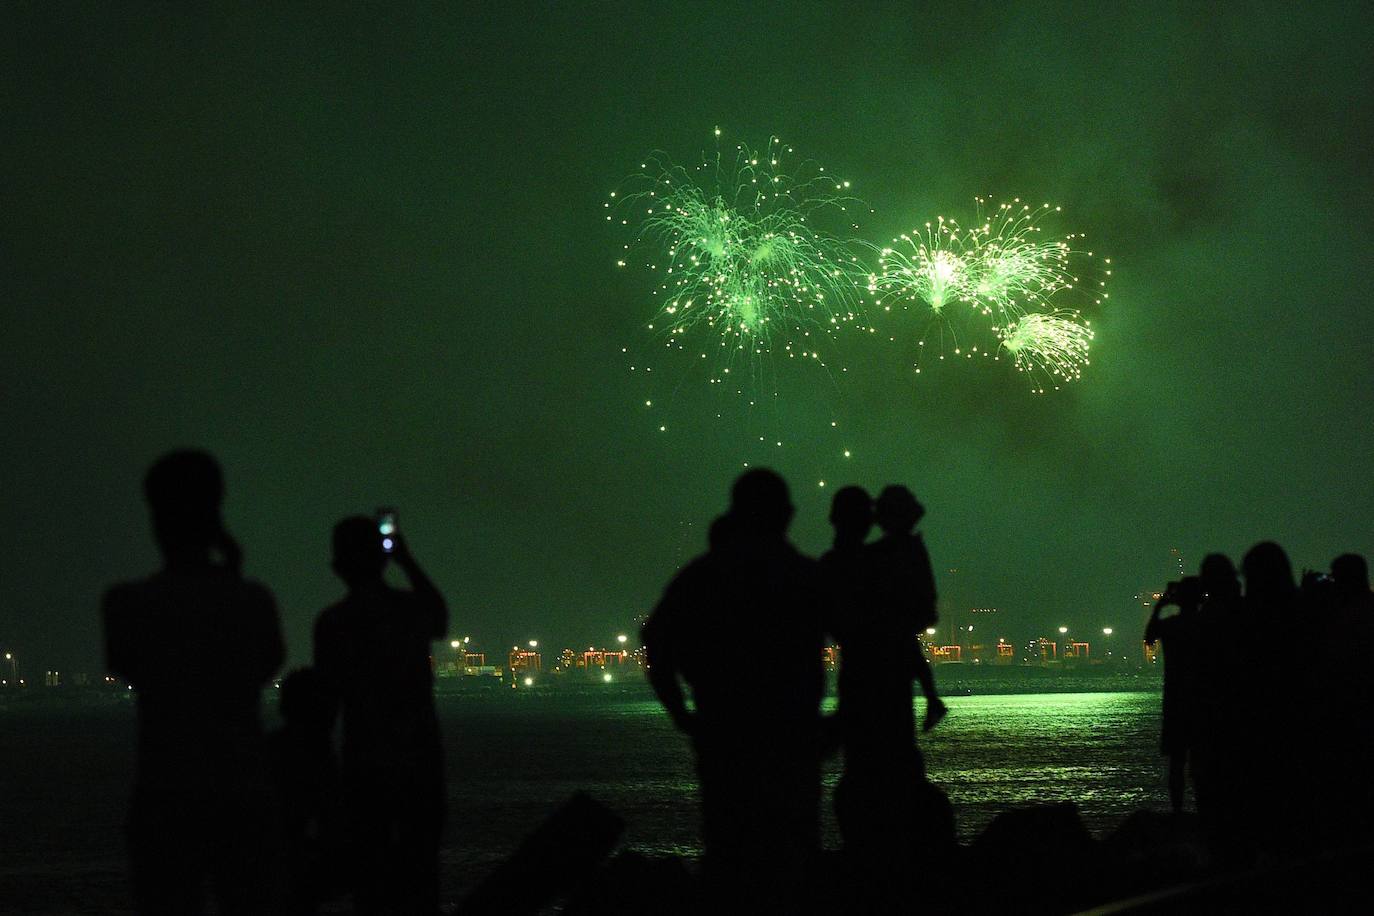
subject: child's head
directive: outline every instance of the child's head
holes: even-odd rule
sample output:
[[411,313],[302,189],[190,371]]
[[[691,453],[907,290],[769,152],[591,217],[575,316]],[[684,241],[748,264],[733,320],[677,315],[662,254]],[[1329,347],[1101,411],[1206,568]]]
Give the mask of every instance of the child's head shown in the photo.
[[907,487],[900,485],[888,485],[881,493],[876,502],[875,520],[880,528],[887,534],[909,533],[924,515],[924,508]]

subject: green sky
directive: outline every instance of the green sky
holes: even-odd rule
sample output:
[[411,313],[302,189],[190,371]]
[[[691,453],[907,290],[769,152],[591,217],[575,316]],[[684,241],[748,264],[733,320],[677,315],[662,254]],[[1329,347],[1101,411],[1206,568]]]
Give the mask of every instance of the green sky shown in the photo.
[[[98,668],[97,604],[104,585],[156,565],[138,489],[143,469],[162,450],[189,443],[216,451],[229,473],[228,516],[254,574],[277,591],[295,660],[308,658],[310,621],[339,592],[327,569],[328,528],[341,515],[395,503],[416,552],[451,598],[456,626],[493,648],[536,636],[547,644],[605,642],[651,604],[674,567],[700,548],[752,430],[729,419],[708,435],[658,434],[619,350],[647,344],[650,278],[614,269],[619,241],[600,214],[603,197],[655,147],[691,159],[718,125],[756,145],[775,133],[845,177],[873,209],[863,231],[879,242],[936,213],[965,213],[977,194],[1051,201],[1115,263],[1111,307],[1094,316],[1094,362],[1073,389],[1036,399],[1010,371],[943,365],[916,378],[898,349],[856,364],[840,389],[825,379],[791,388],[768,422],[799,435],[773,462],[795,482],[800,546],[825,546],[825,494],[815,482],[909,483],[927,504],[926,535],[952,604],[1003,607],[1011,637],[1058,625],[1136,627],[1133,593],[1168,577],[1173,546],[1189,560],[1276,537],[1301,565],[1323,565],[1339,551],[1374,552],[1369,310],[1374,122],[1369,5],[1055,4],[549,4],[357,9],[334,15],[236,3],[220,15],[186,14],[174,6],[27,3],[0,10],[0,309],[0,512],[0,638],[36,667]],[[670,407],[688,428],[721,408],[706,384],[685,377]],[[814,431],[837,409],[847,418],[848,465]]]

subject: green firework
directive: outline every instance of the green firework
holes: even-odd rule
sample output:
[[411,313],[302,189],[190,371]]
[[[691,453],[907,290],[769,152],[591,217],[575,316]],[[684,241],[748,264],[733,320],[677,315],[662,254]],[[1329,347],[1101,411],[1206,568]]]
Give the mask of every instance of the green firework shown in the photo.
[[727,365],[739,354],[754,356],[781,349],[791,356],[813,356],[817,338],[859,318],[865,272],[856,254],[856,240],[835,235],[817,226],[820,220],[848,223],[850,209],[858,203],[848,192],[849,182],[833,178],[812,161],[790,165],[794,149],[773,138],[758,152],[739,143],[729,155],[718,150],[690,168],[674,164],[665,154],[654,154],[607,204],[607,218],[635,228],[621,267],[637,256],[660,278],[654,291],[659,303],[649,327],[666,332],[670,344],[686,347],[685,336],[701,328],[713,334]]
[[1044,393],[1047,385],[1057,390],[1061,383],[1080,378],[1082,369],[1088,364],[1088,352],[1093,333],[1087,322],[1082,322],[1075,312],[1025,314],[1002,331],[1000,348],[1010,355],[1017,369],[1030,375],[1032,379],[1032,391]]
[[869,277],[869,289],[877,295],[879,303],[889,310],[894,302],[921,302],[938,317],[948,305],[957,302],[969,302],[975,275],[979,238],[976,231],[966,232],[953,221],[938,216],[935,222],[926,222],[924,230],[915,229],[893,240],[892,246],[880,250],[878,273]]

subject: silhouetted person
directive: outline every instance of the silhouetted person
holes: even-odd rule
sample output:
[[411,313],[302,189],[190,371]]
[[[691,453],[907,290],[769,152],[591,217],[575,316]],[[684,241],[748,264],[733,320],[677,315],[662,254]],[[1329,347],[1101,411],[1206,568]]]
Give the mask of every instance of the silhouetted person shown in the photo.
[[269,759],[284,840],[290,912],[294,914],[315,914],[321,902],[334,896],[342,884],[344,852],[339,794],[340,786],[338,762],[332,745],[333,699],[316,670],[305,668],[293,671],[281,682],[279,703],[283,725],[268,737]]
[[1370,824],[1374,822],[1374,787],[1369,776],[1374,769],[1374,690],[1366,658],[1374,641],[1374,596],[1371,592],[1367,562],[1358,554],[1343,554],[1331,562],[1330,575],[1323,578],[1321,599],[1307,609],[1323,614],[1318,626],[1323,658],[1317,669],[1325,676],[1311,688],[1320,700],[1314,704],[1320,730],[1318,747],[1326,750],[1318,802],[1327,812],[1320,840],[1331,845],[1356,845],[1370,842]]
[[[1201,578],[1189,576],[1169,585],[1155,606],[1144,634],[1146,644],[1162,643],[1164,662],[1164,683],[1162,703],[1161,750],[1169,759],[1168,789],[1174,813],[1182,813],[1184,806],[1187,767],[1196,746],[1199,722],[1198,701],[1200,656],[1198,609],[1204,597]],[[1162,609],[1176,605],[1178,613],[1170,617],[1161,617]]]
[[1267,671],[1266,659],[1272,655],[1284,635],[1307,623],[1300,619],[1299,593],[1287,554],[1275,542],[1261,542],[1250,549],[1242,559],[1244,626],[1236,636],[1248,662],[1241,674],[1244,693],[1233,694],[1234,736],[1238,743],[1232,762],[1232,771],[1221,777],[1233,779],[1244,795],[1237,801],[1246,807],[1238,821],[1246,831],[1246,842],[1266,852],[1299,848],[1313,813],[1311,794],[1298,788],[1309,779],[1311,731],[1305,721],[1312,698],[1291,661],[1287,671],[1255,677],[1256,671]]
[[[747,912],[794,912],[800,909],[819,839],[819,707],[824,688],[822,649],[826,594],[817,564],[799,554],[785,539],[793,510],[785,483],[773,472],[759,469],[743,474],[734,485],[729,515],[732,534],[723,545],[692,561],[674,578],[643,629],[650,682],[676,726],[691,738],[696,754],[701,796],[705,877],[720,902]],[[721,645],[745,645],[766,661],[755,677],[744,677]],[[690,706],[683,690],[684,681],[691,694]]]
[[265,913],[279,884],[259,710],[261,691],[282,664],[284,651],[274,599],[265,587],[240,576],[241,552],[222,524],[223,479],[219,466],[207,452],[181,450],[162,457],[149,471],[143,485],[164,567],[147,579],[115,586],[104,595],[103,616],[107,669],[135,687],[138,715],[138,762],[128,827],[134,896],[139,913],[184,915],[202,912],[210,895],[223,913]]
[[1357,554],[1344,554],[1332,561],[1330,577],[1331,587],[1331,611],[1334,617],[1333,628],[1338,639],[1337,654],[1343,663],[1356,663],[1368,650],[1374,637],[1374,595],[1371,591],[1368,567],[1364,557]]
[[[914,680],[920,680],[927,693],[927,724],[932,727],[944,713],[919,641],[924,629],[934,623],[935,591],[928,555],[915,527],[923,511],[909,489],[894,486],[884,489],[870,518],[856,495],[836,500],[831,516],[836,528],[836,545],[826,564],[832,570],[852,570],[857,579],[850,600],[839,600],[836,628],[841,648],[839,708],[845,766],[835,793],[835,807],[853,883],[865,909],[885,909],[897,903],[893,896],[918,858],[936,859],[953,840],[947,800],[926,781],[924,762],[915,742],[912,701]],[[884,533],[877,542],[863,547],[861,539],[874,519]]]
[[[443,597],[417,565],[400,535],[393,535],[394,553],[385,554],[376,521],[361,516],[340,521],[333,532],[333,569],[347,586],[346,598],[322,611],[315,628],[315,666],[331,693],[339,699],[342,715],[342,777],[353,852],[351,880],[356,912],[370,914],[434,914],[438,906],[438,848],[444,817],[444,792],[440,740],[433,700],[430,642],[446,634],[449,614]],[[393,559],[409,580],[410,591],[393,588],[384,581],[385,566]]]
[[1252,706],[1253,656],[1257,642],[1246,613],[1236,567],[1226,554],[1212,553],[1202,560],[1199,577],[1204,596],[1197,620],[1200,659],[1196,711],[1196,740],[1192,754],[1193,785],[1198,812],[1212,848],[1225,857],[1239,862],[1247,856],[1250,842],[1246,821],[1251,809],[1243,781],[1235,778],[1235,772],[1245,766],[1246,742],[1254,725],[1250,711]]
[[869,584],[867,600],[873,604],[872,612],[881,616],[880,629],[906,650],[906,663],[921,687],[927,703],[923,730],[929,731],[945,716],[947,709],[939,697],[930,666],[920,645],[924,631],[937,623],[937,596],[931,564],[922,536],[914,530],[924,515],[924,508],[906,486],[892,485],[883,490],[875,504],[875,520],[883,533],[879,540],[866,549]]

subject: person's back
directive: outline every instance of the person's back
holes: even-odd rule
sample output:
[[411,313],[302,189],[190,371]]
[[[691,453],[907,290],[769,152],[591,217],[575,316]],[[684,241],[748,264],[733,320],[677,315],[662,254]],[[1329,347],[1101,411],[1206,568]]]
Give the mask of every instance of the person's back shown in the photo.
[[342,759],[349,770],[408,765],[416,756],[428,754],[438,747],[439,736],[433,701],[433,680],[429,661],[431,641],[444,633],[435,634],[434,611],[412,594],[379,582],[356,590],[322,612],[316,627],[316,660],[338,693],[342,723]]
[[107,669],[134,687],[138,713],[138,763],[129,828],[135,895],[141,912],[194,913],[201,910],[207,886],[231,912],[254,912],[266,906],[274,881],[259,695],[283,662],[284,652],[274,601],[266,588],[239,576],[239,549],[225,533],[219,516],[223,490],[221,473],[209,454],[179,451],[162,458],[150,471],[144,485],[165,567],[147,579],[115,586],[106,593],[102,609]]
[[842,653],[850,635],[850,628],[862,619],[864,611],[862,605],[864,584],[867,578],[865,544],[873,526],[873,510],[871,497],[862,487],[847,486],[839,489],[833,498],[829,519],[834,529],[833,547],[819,558],[820,569],[832,597],[830,619],[826,621],[825,630],[840,644]]
[[[438,907],[438,845],[444,819],[442,757],[433,700],[430,642],[446,634],[449,616],[442,596],[415,563],[399,534],[393,535],[394,553],[386,555],[375,521],[355,516],[338,523],[333,535],[334,569],[347,585],[347,596],[321,613],[315,627],[315,670],[339,704],[342,720],[342,775],[354,846],[353,890],[355,911],[362,913],[434,914]],[[394,560],[410,580],[410,591],[392,588],[382,578],[388,560]]]
[[273,598],[264,587],[220,566],[162,570],[145,580],[114,586],[106,595],[104,606],[108,669],[134,686],[138,709],[141,776],[184,782],[189,786],[200,785],[210,773],[232,772],[239,756],[261,751],[260,692],[280,666],[284,656]]
[[[743,734],[761,729],[789,733],[797,722],[808,723],[817,716],[824,685],[822,617],[825,609],[825,593],[817,565],[785,542],[741,538],[692,562],[672,581],[660,606],[663,611],[648,637],[659,643],[655,632],[660,625],[670,631],[683,680],[690,686],[699,722],[717,731],[739,729]],[[727,644],[748,647],[758,660],[758,674],[743,690],[739,660],[721,649]]]
[[[820,702],[824,689],[822,624],[828,598],[816,563],[800,555],[784,538],[792,510],[784,482],[769,471],[752,471],[735,483],[728,540],[687,566],[674,578],[643,629],[650,681],[673,721],[693,740],[700,786],[706,878],[730,906],[790,911],[801,899],[819,843],[820,751]],[[752,662],[752,671],[725,649],[744,646]],[[680,684],[691,689],[690,709]]]

